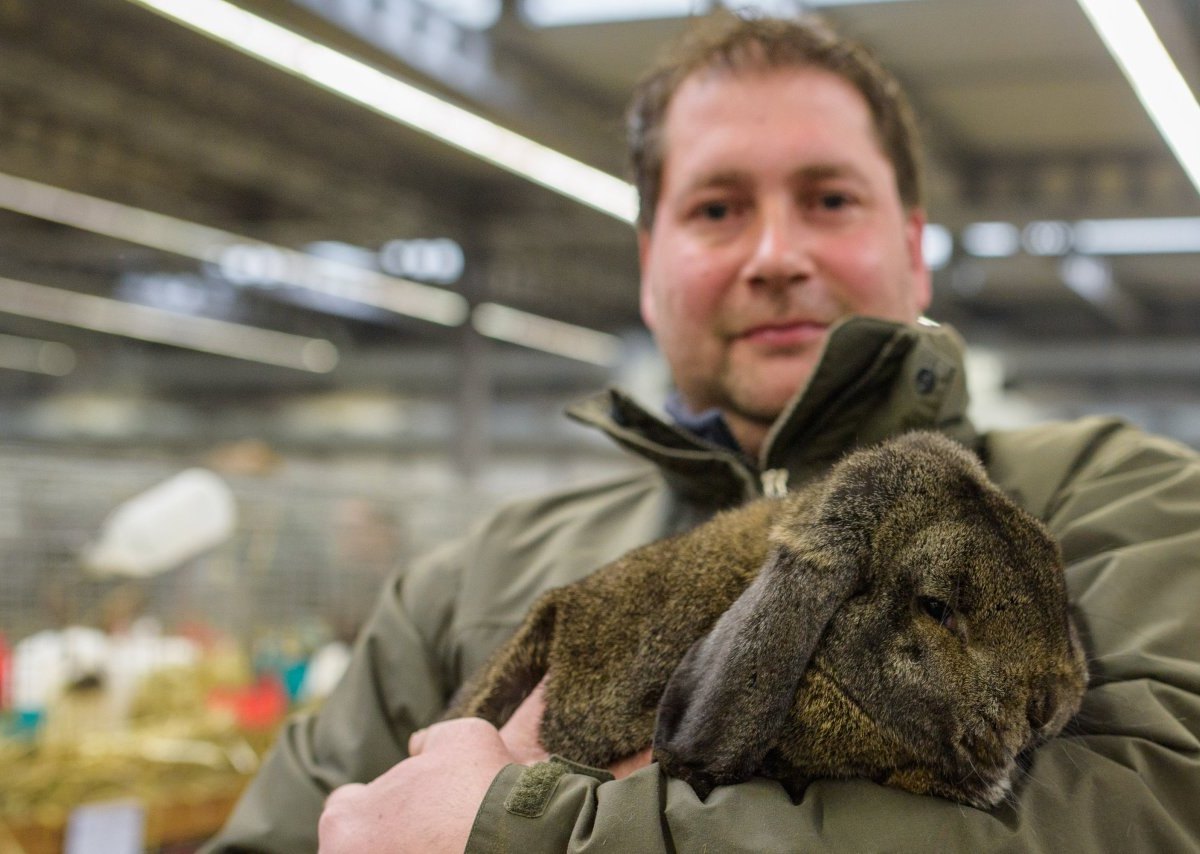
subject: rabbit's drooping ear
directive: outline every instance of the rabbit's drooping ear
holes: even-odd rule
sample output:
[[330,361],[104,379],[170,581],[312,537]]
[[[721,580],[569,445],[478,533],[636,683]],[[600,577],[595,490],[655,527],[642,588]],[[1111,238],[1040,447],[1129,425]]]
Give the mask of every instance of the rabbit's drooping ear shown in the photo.
[[783,545],[770,556],[760,573],[707,634],[693,645],[673,673],[659,703],[653,755],[669,776],[687,780],[703,799],[714,786],[743,781],[751,776],[779,735],[801,677],[818,642],[833,614],[858,585],[858,567],[850,562],[816,558],[811,551],[801,556]]

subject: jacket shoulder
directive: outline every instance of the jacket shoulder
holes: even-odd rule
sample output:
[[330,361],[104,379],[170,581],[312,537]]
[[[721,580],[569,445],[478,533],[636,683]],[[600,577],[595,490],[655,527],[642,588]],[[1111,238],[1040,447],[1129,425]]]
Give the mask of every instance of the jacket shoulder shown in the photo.
[[1095,416],[1068,421],[1049,422],[1029,427],[989,431],[981,438],[981,455],[993,480],[1035,516],[1045,519],[1051,515],[1064,492],[1079,480],[1095,477],[1123,466],[1180,468],[1200,465],[1200,458],[1195,451],[1176,441],[1149,433],[1119,418]]
[[470,535],[472,539],[485,540],[496,538],[507,540],[515,535],[542,536],[552,529],[578,522],[610,506],[636,502],[661,491],[664,487],[662,475],[651,464],[640,464],[614,475],[564,487],[536,495],[507,500],[476,524]]

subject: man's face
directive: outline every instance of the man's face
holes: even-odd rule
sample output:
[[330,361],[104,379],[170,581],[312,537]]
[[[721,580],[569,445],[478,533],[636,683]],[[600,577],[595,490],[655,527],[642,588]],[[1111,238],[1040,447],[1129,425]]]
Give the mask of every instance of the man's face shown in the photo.
[[848,82],[822,69],[791,68],[743,73],[702,72],[685,80],[670,103],[664,127],[664,169],[652,231],[639,234],[642,275],[641,312],[669,363],[678,389],[693,410],[721,407],[743,446],[753,452],[769,424],[812,372],[831,323],[853,313],[912,323],[929,304],[931,281],[920,250],[924,218],[920,210],[906,211],[898,195],[893,168],[876,141],[866,101]]

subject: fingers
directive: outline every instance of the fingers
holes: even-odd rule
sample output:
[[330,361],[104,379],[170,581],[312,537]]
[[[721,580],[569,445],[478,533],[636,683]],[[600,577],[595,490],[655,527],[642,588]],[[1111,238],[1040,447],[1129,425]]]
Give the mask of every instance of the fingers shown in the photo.
[[414,732],[409,739],[409,751],[411,756],[416,756],[433,751],[445,745],[464,747],[504,748],[503,742],[494,726],[480,718],[472,718],[455,719],[438,722],[424,729]]
[[608,770],[618,781],[653,762],[652,754],[653,748],[648,746],[644,750],[624,758],[609,766]]
[[318,824],[318,830],[321,854],[340,854],[354,851],[359,830],[357,819],[357,809],[363,801],[368,790],[365,784],[351,783],[336,788],[327,796]]
[[545,678],[543,678],[500,730],[500,735],[510,753],[522,764],[530,764],[547,759],[549,755],[540,742],[540,729],[545,707]]
[[393,854],[463,851],[481,801],[499,770],[513,761],[494,727],[481,719],[471,718],[442,722],[416,734],[409,740],[416,753],[393,766],[368,784],[348,784],[333,791],[327,799],[318,826],[321,854],[355,854],[365,851]]
[[349,783],[336,788],[327,796],[326,803],[327,806],[332,803],[355,798],[366,788],[365,784],[359,783]]
[[[409,741],[410,756],[415,757],[435,751],[441,746],[461,748],[473,747],[478,750],[501,751],[508,757],[508,761],[529,765],[549,758],[549,754],[540,742],[540,728],[545,709],[546,678],[542,679],[498,732],[490,723],[478,718],[463,718],[440,722],[411,734]],[[640,752],[626,757],[613,764],[608,769],[618,780],[652,763],[652,748],[648,746]]]
[[541,745],[539,735],[541,722],[545,708],[545,681],[543,678],[498,732],[491,724],[479,718],[463,718],[440,722],[411,734],[408,744],[410,756],[417,756],[432,750],[449,739],[461,744],[465,741],[492,748],[498,740],[503,749],[513,757],[512,761],[527,765],[547,759],[550,755]]

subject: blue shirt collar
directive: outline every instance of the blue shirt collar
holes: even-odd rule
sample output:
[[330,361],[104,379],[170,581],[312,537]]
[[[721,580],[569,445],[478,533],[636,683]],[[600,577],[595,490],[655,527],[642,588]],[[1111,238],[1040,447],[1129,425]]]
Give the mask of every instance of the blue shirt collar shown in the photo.
[[693,433],[703,439],[719,446],[742,454],[741,449],[719,409],[713,408],[697,413],[692,412],[677,391],[672,391],[665,401],[664,408],[675,424]]

